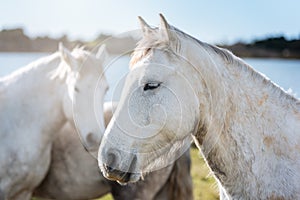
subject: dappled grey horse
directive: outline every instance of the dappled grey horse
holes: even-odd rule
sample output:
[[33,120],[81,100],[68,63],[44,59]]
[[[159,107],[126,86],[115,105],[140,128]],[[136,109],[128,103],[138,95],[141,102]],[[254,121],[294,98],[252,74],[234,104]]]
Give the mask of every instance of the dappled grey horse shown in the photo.
[[161,25],[157,28],[152,28],[140,17],[143,33],[143,37],[139,42],[131,60],[130,71],[127,76],[124,87],[115,116],[107,127],[99,149],[99,165],[105,177],[122,182],[134,182],[142,178],[144,173],[152,169],[162,167],[168,164],[194,140],[219,184],[222,198],[235,199],[300,199],[300,101],[288,93],[251,67],[242,60],[226,50],[200,41],[169,24],[164,17],[160,15]]

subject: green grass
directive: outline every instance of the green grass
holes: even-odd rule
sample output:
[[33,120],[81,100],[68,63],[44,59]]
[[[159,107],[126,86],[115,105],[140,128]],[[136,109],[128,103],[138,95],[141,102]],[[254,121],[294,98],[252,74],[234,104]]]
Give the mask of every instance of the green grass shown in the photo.
[[192,167],[191,172],[193,180],[193,186],[194,200],[210,200],[219,199],[218,190],[217,185],[213,177],[209,175],[209,170],[204,160],[201,156],[198,149],[196,148],[191,148]]
[[[196,148],[191,148],[191,152],[192,166],[191,172],[193,179],[193,186],[194,200],[214,200],[219,199],[217,186],[215,181],[213,177],[209,175],[209,170],[204,160],[200,155],[199,150]],[[111,195],[110,194],[98,199],[99,200],[111,200],[113,199]]]
[[108,194],[104,196],[103,197],[98,199],[99,200],[113,200],[113,198],[111,194]]

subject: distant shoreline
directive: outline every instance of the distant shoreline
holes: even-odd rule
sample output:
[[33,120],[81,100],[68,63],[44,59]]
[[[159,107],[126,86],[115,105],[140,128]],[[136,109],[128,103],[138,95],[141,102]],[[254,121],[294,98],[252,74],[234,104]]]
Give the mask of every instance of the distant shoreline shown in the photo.
[[[114,37],[113,42],[106,44],[109,52],[113,54],[118,54],[123,52],[127,49],[132,49],[136,46],[137,40],[130,36],[128,36],[121,38],[106,34],[100,34],[97,38],[92,41],[79,41],[81,40],[70,41],[66,35],[56,39],[48,37],[41,37],[31,38],[24,33],[23,29],[18,28],[16,29],[0,30],[0,52],[21,53],[50,53],[57,50],[59,42],[61,42],[68,48],[73,48],[76,46],[84,46],[88,49],[92,49],[109,37]],[[277,37],[272,37],[261,40],[257,40],[251,43],[238,43],[231,45],[216,45],[231,51],[236,55],[240,57],[251,58],[272,58],[295,59],[300,59],[300,39],[291,40],[287,40],[282,36]]]
[[[239,56],[240,58],[245,59],[270,59],[287,60],[294,60],[298,61],[300,58],[292,58],[276,57],[247,57]],[[26,51],[21,52],[15,51],[6,52],[4,51],[0,51],[0,54],[25,54],[23,55],[28,54],[43,54],[47,55],[48,53],[49,55],[53,52],[32,52],[34,51],[30,52],[28,51],[24,52]],[[128,56],[130,56],[129,54]]]
[[227,46],[229,45],[220,46],[227,49],[228,49],[234,53],[236,55],[240,57],[267,58],[281,58],[290,59],[288,58],[300,59],[300,40],[287,40],[283,37],[282,36],[278,37],[273,37],[262,40],[257,40],[249,44],[239,43],[237,43],[233,45]]

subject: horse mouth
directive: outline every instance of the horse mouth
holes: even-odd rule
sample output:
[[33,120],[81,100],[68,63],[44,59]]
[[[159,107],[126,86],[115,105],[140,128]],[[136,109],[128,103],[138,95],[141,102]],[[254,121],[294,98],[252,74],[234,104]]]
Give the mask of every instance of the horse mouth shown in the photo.
[[108,180],[116,181],[121,184],[123,185],[126,184],[131,181],[131,176],[134,174],[129,172],[124,172],[110,167],[105,165],[103,165],[103,170],[105,178],[110,179]]

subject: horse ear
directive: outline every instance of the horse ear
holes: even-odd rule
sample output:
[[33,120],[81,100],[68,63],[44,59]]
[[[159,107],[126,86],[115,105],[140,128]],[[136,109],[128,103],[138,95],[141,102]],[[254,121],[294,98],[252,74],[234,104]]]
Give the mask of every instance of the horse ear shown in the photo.
[[72,56],[71,52],[60,42],[59,45],[59,51],[61,54],[62,61],[63,59],[70,67],[71,68],[76,69],[77,67],[77,63],[76,59]]
[[161,32],[164,39],[166,39],[166,41],[169,41],[173,39],[171,27],[166,20],[164,16],[161,13],[159,14],[160,18],[160,25],[159,29]]
[[145,22],[145,21],[141,16],[138,16],[139,22],[143,33],[143,37],[144,36],[150,35],[148,34],[154,30]]
[[96,54],[96,58],[101,60],[103,64],[104,66],[107,61],[109,57],[109,55],[107,51],[106,45],[104,44],[102,44],[99,48]]

